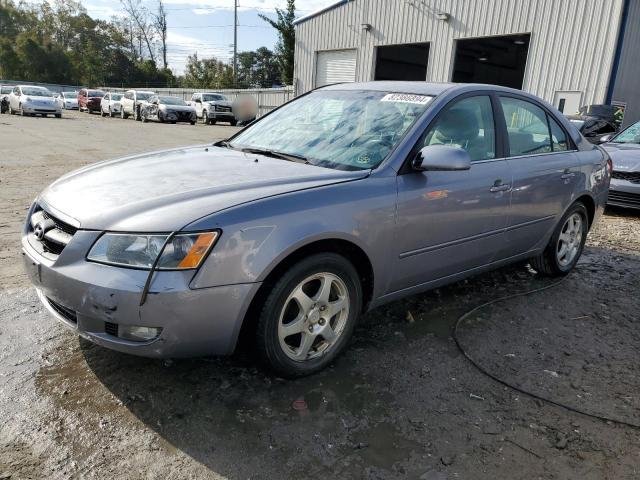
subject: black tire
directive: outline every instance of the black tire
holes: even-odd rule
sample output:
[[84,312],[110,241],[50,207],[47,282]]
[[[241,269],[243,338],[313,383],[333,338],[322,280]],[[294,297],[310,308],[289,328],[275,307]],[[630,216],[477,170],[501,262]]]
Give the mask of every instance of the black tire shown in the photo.
[[216,125],[217,121],[216,119],[209,119],[209,125]]
[[140,109],[139,107],[135,107],[134,110],[134,120],[137,121],[141,121]]
[[140,115],[142,123],[146,123],[148,122],[148,118],[147,116],[144,112]]
[[235,120],[231,120],[230,122],[231,126],[234,126],[234,128],[237,124],[237,120],[233,119]]
[[195,121],[191,121],[190,123],[192,126],[196,124],[196,122]]
[[[319,253],[306,258],[291,267],[277,280],[268,293],[260,310],[256,332],[256,346],[261,359],[277,374],[287,378],[294,378],[312,374],[328,366],[347,346],[362,308],[362,288],[357,271],[347,259],[335,253]],[[332,345],[326,351],[315,358],[300,361],[290,358],[282,348],[278,335],[278,327],[281,313],[289,296],[299,284],[310,276],[326,272],[338,277],[347,288],[349,311],[340,334]]]
[[[553,277],[564,276],[571,272],[578,261],[583,251],[589,229],[589,219],[586,207],[580,202],[576,202],[569,208],[558,223],[550,240],[544,251],[539,256],[532,258],[530,262],[532,267],[540,274]],[[577,246],[576,252],[571,261],[563,265],[559,260],[558,255],[561,246],[559,242],[567,226],[567,221],[575,214],[579,215],[581,219],[580,243]]]
[[202,122],[204,125],[208,125],[210,124],[208,116],[208,112],[205,110],[203,110],[202,115]]
[[62,114],[55,114],[55,118],[59,118],[58,119],[62,118]]

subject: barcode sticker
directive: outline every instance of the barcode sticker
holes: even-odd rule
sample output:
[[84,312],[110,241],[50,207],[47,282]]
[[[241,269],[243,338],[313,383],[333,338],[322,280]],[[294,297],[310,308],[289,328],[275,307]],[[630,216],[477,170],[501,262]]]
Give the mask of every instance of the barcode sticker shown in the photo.
[[386,102],[390,102],[409,103],[425,105],[431,101],[433,97],[431,96],[409,94],[391,93],[384,96],[380,101]]

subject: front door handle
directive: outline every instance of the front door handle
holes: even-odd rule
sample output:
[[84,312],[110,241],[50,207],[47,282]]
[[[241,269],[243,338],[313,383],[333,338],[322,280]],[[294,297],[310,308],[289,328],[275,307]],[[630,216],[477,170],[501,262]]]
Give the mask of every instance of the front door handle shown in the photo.
[[575,172],[570,172],[567,168],[561,176],[561,179],[566,180],[575,177]]
[[492,193],[496,193],[508,191],[511,189],[511,185],[502,183],[502,180],[499,179],[494,182],[494,185],[490,188],[490,192]]

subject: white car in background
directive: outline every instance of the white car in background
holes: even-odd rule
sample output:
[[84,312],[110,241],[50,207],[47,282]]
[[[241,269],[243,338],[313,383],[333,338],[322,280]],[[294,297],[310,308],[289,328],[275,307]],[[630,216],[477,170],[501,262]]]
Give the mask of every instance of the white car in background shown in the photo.
[[52,92],[45,87],[25,85],[16,85],[13,89],[9,96],[9,110],[10,114],[18,113],[23,116],[30,116],[39,115],[46,116],[51,114],[58,118],[62,118],[62,108],[58,102],[54,97]]
[[112,117],[115,115],[121,114],[122,106],[121,102],[123,94],[119,93],[115,93],[107,92],[101,100],[100,109],[101,116],[107,116]]
[[219,121],[228,122],[233,126],[237,125],[237,121],[233,112],[232,103],[222,94],[214,92],[204,92],[202,93],[194,93],[189,104],[193,106],[196,110],[197,117],[205,124],[215,124]]
[[79,93],[76,91],[66,91],[53,95],[58,101],[63,109],[68,110],[77,110],[79,109],[77,97]]
[[145,91],[132,89],[125,92],[120,102],[122,107],[120,111],[122,119],[127,119],[130,115],[134,117],[134,120],[141,121],[140,111],[141,113],[141,107],[147,104],[150,97],[157,94],[152,91]]

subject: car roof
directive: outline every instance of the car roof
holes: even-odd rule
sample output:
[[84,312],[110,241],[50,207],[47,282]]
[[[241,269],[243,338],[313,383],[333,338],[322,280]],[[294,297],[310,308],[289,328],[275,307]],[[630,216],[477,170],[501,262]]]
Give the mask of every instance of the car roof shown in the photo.
[[426,82],[422,81],[370,81],[368,82],[359,82],[341,83],[324,86],[319,88],[319,90],[363,90],[415,94],[422,95],[437,96],[445,92],[453,91],[466,92],[464,91],[484,90],[517,94],[526,97],[537,98],[524,91],[496,85],[475,83]]
[[196,92],[194,93],[205,94],[213,94],[220,95],[224,96],[224,94],[220,92],[211,91],[209,92]]

